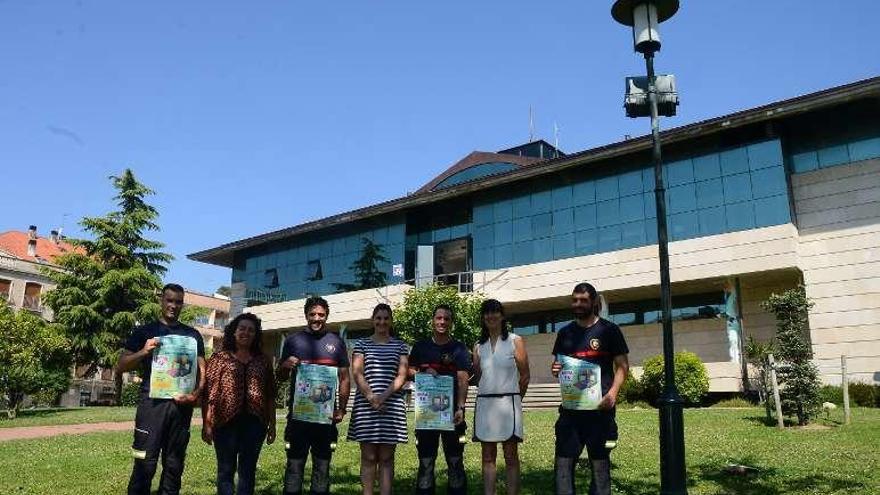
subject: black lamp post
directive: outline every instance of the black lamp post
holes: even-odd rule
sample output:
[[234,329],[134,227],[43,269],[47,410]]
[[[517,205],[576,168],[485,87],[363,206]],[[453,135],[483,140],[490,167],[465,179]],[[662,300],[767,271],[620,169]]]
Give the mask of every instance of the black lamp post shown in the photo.
[[659,403],[661,475],[661,494],[687,494],[684,445],[683,402],[675,384],[673,331],[671,316],[671,298],[665,192],[662,173],[661,146],[659,132],[660,109],[665,117],[674,115],[678,103],[673,76],[656,76],[653,65],[654,53],[660,49],[659,24],[673,16],[679,8],[679,0],[616,0],[612,8],[612,16],[617,22],[632,27],[635,51],[644,54],[648,78],[627,78],[626,114],[631,117],[650,116],[653,146],[652,154],[655,179],[655,193],[660,274],[664,368],[664,387]]

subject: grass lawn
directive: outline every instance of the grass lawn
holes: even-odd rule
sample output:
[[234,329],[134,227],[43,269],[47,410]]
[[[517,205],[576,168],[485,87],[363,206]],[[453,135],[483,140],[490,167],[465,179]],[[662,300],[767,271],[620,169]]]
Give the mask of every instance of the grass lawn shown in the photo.
[[59,425],[89,423],[121,421],[133,421],[135,408],[131,407],[85,407],[84,408],[44,409],[20,410],[15,420],[8,420],[5,410],[0,410],[0,428]]
[[[833,427],[824,429],[788,429],[782,431],[763,425],[763,411],[758,409],[722,410],[687,410],[685,414],[687,455],[691,494],[745,494],[816,493],[829,494],[880,493],[880,450],[876,447],[880,432],[880,409],[855,409],[853,425],[839,426],[840,413],[828,423]],[[130,467],[129,449],[132,436],[128,433],[99,433],[82,436],[70,436],[0,443],[0,493],[41,494],[123,493]],[[615,493],[630,494],[658,493],[658,432],[656,411],[650,410],[619,411],[620,445],[613,453]],[[526,413],[526,441],[522,446],[523,494],[552,493],[553,439],[554,411]],[[194,427],[184,478],[184,494],[214,494],[215,459],[212,449],[201,442]],[[360,494],[358,447],[353,443],[341,441],[332,466],[333,494]],[[264,449],[258,472],[258,494],[280,494],[284,461],[283,441]],[[414,444],[410,443],[398,449],[396,493],[411,494],[416,465]],[[471,493],[481,493],[479,477],[479,446],[472,444],[465,449]],[[759,473],[746,478],[724,473],[724,466],[732,462],[758,467]],[[585,493],[589,475],[583,469],[578,480],[580,493]],[[444,470],[438,469],[439,493],[443,493]],[[342,438],[347,427],[345,422],[339,431]]]

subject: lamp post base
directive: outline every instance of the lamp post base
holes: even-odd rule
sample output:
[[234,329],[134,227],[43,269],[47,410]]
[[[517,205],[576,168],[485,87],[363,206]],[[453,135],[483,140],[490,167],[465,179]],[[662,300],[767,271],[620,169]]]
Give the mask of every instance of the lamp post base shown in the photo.
[[685,461],[685,451],[683,417],[684,402],[676,388],[666,387],[663,392],[658,402],[659,409],[660,429],[661,475],[661,495],[687,495],[687,478]]

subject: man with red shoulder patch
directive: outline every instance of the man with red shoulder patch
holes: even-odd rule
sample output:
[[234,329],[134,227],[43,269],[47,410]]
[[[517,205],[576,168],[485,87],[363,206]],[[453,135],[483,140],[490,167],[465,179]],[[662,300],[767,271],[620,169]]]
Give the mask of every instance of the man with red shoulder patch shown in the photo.
[[615,420],[616,402],[619,391],[625,380],[629,368],[627,344],[619,327],[614,323],[599,317],[599,303],[597,291],[591,284],[581,283],[574,287],[571,304],[575,319],[558,332],[553,349],[554,360],[551,370],[556,377],[563,368],[555,356],[563,355],[585,360],[599,366],[602,398],[596,410],[570,410],[559,407],[559,417],[555,426],[555,482],[557,495],[573,495],[575,491],[575,468],[581,452],[586,446],[591,464],[592,478],[589,491],[591,495],[611,495],[610,454],[609,442],[617,441],[617,426]]

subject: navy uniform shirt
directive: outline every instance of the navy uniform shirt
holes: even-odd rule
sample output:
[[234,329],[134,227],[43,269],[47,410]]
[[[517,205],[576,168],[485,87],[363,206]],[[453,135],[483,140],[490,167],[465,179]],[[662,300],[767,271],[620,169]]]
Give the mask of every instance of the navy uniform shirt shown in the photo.
[[458,382],[456,375],[458,371],[470,372],[472,367],[470,354],[464,344],[451,338],[446,344],[439,345],[430,340],[416,342],[409,355],[409,366],[418,369],[420,373],[425,371],[429,368],[436,370],[439,375],[452,376],[454,385],[454,394],[457,398],[458,388]]
[[[302,364],[316,364],[344,368],[350,365],[345,343],[337,334],[325,330],[316,333],[309,330],[302,330],[287,336],[284,341],[281,357],[282,363],[292,356],[298,358]],[[295,385],[296,375],[295,368],[291,374],[291,386]]]
[[558,332],[552,352],[554,356],[560,354],[587,360],[600,366],[601,370],[601,386],[603,395],[607,394],[613,383],[614,370],[613,365],[614,358],[619,355],[628,354],[629,351],[623,335],[618,325],[605,319],[599,318],[596,323],[587,328],[582,327],[573,321],[564,327]]
[[[176,335],[192,337],[196,340],[198,356],[204,358],[205,354],[204,342],[202,336],[193,328],[181,323],[174,326],[168,326],[158,321],[150,323],[136,328],[125,342],[123,346],[126,350],[133,352],[138,352],[143,348],[147,340],[153,338],[171,335]],[[152,354],[141,360],[139,375],[142,379],[140,390],[141,397],[148,397],[149,393],[152,359]]]

